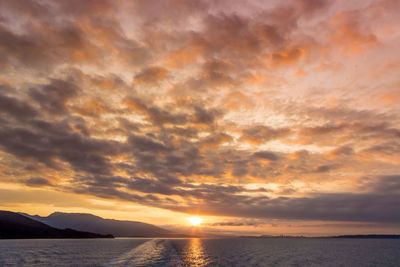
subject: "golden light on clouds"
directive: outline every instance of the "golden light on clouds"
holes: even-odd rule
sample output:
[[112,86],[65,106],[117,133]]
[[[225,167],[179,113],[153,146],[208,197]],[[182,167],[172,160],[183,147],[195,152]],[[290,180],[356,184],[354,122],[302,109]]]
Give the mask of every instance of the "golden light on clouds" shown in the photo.
[[[117,218],[130,218],[150,222],[157,218],[168,226],[187,225],[183,220],[195,212],[208,218],[201,228],[249,232],[312,231],[304,225],[326,222],[342,223],[347,231],[357,224],[383,230],[400,222],[400,164],[399,46],[400,4],[397,0],[345,1],[316,0],[262,1],[197,1],[185,0],[112,1],[23,0],[17,1],[1,1],[0,20],[0,179],[4,196],[2,208],[47,214],[60,209],[72,211],[82,203],[81,211]],[[277,220],[293,226],[278,228]]]

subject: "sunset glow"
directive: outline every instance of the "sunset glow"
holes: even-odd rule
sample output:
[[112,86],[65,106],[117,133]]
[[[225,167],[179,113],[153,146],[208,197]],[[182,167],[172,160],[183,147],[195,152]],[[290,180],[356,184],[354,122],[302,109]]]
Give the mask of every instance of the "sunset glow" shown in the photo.
[[208,233],[244,235],[273,234],[318,235],[358,233],[392,233],[400,230],[400,0],[359,0],[341,1],[319,0],[143,0],[125,1],[103,0],[0,0],[0,209],[46,216],[55,211],[89,213],[111,219],[139,221],[178,231],[182,229]]

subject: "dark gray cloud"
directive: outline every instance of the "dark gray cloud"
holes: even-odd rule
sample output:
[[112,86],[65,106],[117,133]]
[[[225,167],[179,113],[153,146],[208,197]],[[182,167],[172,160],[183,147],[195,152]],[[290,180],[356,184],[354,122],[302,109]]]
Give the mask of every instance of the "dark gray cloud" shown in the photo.
[[[181,183],[176,184],[164,183],[160,181],[138,178],[131,180],[120,178],[108,178],[103,181],[96,179],[103,186],[83,185],[80,192],[97,192],[97,196],[109,198],[112,192],[116,197],[123,200],[141,199],[145,205],[161,207],[176,211],[188,212],[195,210],[205,215],[217,215],[253,218],[268,218],[328,221],[348,221],[396,223],[400,222],[399,209],[399,191],[400,179],[398,175],[391,176],[377,177],[363,186],[369,190],[363,193],[320,193],[312,194],[307,197],[289,197],[267,198],[269,197],[243,195],[242,193],[261,192],[266,190],[250,190],[240,186],[233,186],[204,184],[196,185]],[[131,189],[138,192],[149,194],[155,194],[159,196],[154,200],[148,196],[143,198],[138,195],[119,191],[117,186],[109,186],[115,182],[125,184]],[[181,196],[187,200],[178,204],[170,205],[171,199],[164,196]]]
[[66,111],[66,104],[68,100],[77,95],[79,88],[74,84],[70,82],[62,80],[52,80],[50,83],[40,88],[32,88],[29,93],[30,97],[38,103],[43,111],[46,111],[52,114],[58,114]]
[[243,132],[241,139],[248,142],[259,144],[272,140],[277,139],[283,138],[287,136],[291,133],[290,129],[285,128],[277,129],[262,125],[256,125],[244,129]]
[[[58,169],[62,167],[56,161],[57,158],[70,164],[73,169],[94,173],[110,173],[112,167],[106,155],[115,155],[119,149],[119,143],[88,138],[72,132],[62,132],[62,135],[54,135],[48,132],[35,131],[21,128],[7,128],[3,127],[0,131],[0,144],[4,150],[18,157],[28,159],[30,158],[43,163],[50,167]],[[58,131],[57,127],[60,126],[68,129],[68,126],[60,124],[47,124],[47,126],[55,127],[56,129],[49,128],[54,134]]]
[[37,115],[37,112],[30,104],[18,99],[13,97],[9,97],[5,95],[0,95],[0,111],[1,113],[12,117],[16,117],[18,119],[26,119],[34,117]]
[[27,185],[30,186],[39,186],[37,187],[43,186],[47,186],[51,185],[50,181],[46,179],[38,177],[34,178],[30,178],[23,182]]
[[174,114],[170,112],[166,109],[163,109],[154,105],[146,103],[147,102],[142,99],[131,97],[125,100],[126,104],[131,111],[136,112],[145,116],[151,122],[160,125],[167,123],[176,124],[176,125],[183,124],[187,123],[187,116],[184,114]]
[[157,153],[162,152],[168,150],[168,147],[167,147],[161,143],[153,140],[149,137],[133,135],[129,137],[128,143],[132,145],[133,150],[135,150],[139,152],[152,152],[156,154]]
[[135,82],[144,83],[148,83],[155,84],[165,79],[168,73],[168,70],[164,68],[160,67],[149,67],[147,68],[142,70],[140,73],[136,74],[134,78]]
[[265,225],[265,223],[257,221],[241,220],[243,221],[230,221],[211,223],[205,225],[209,226],[258,226]]
[[374,145],[363,150],[362,152],[364,152],[374,154],[376,153],[381,154],[392,155],[396,155],[396,156],[400,154],[400,142],[396,141],[398,140],[392,140],[394,141],[389,141]]
[[331,165],[322,165],[315,167],[313,171],[313,172],[318,173],[323,173],[328,172],[335,168],[337,166]]
[[340,147],[339,147],[331,151],[332,154],[336,156],[340,156],[345,155],[345,156],[352,155],[355,153],[354,149],[352,147],[348,146],[342,146]]
[[366,190],[370,192],[378,192],[381,194],[400,194],[400,175],[384,175],[386,176],[374,177],[364,177],[361,181],[361,186],[360,184],[361,189]]
[[92,138],[74,131],[75,127],[79,127],[81,131],[85,131],[84,126],[84,121],[69,116],[64,119],[58,120],[53,120],[35,119],[34,116],[42,115],[44,117],[48,116],[47,112],[54,115],[67,112],[66,102],[71,96],[75,94],[77,89],[69,83],[62,81],[53,81],[48,85],[42,86],[40,91],[31,91],[31,97],[40,104],[40,109],[35,109],[31,106],[14,98],[0,97],[0,99],[5,99],[9,100],[4,107],[8,107],[7,112],[10,118],[18,121],[9,121],[5,119],[0,128],[0,145],[3,150],[17,157],[24,159],[32,159],[45,164],[50,167],[58,169],[62,166],[57,162],[60,160],[68,163],[73,169],[96,173],[109,173],[112,167],[107,156],[121,154],[121,145],[117,142]]
[[[383,194],[375,192],[374,193],[358,194],[353,193],[333,194],[320,194],[305,198],[294,198],[281,197],[273,199],[266,198],[230,196],[223,200],[214,201],[213,205],[205,206],[192,205],[190,209],[194,209],[199,210],[205,214],[214,215],[221,215],[238,217],[257,218],[272,218],[287,219],[310,220],[343,221],[389,222],[400,222],[399,211],[399,202],[398,193],[394,194]],[[178,210],[185,211],[189,211],[189,206],[188,208],[178,208]],[[224,203],[236,203],[234,208]]]
[[275,153],[268,151],[260,151],[253,154],[253,155],[255,158],[271,160],[271,161],[275,161],[279,159],[278,155]]
[[222,113],[220,110],[213,108],[208,109],[208,110],[197,105],[195,105],[194,108],[195,111],[193,117],[193,122],[198,123],[207,124],[211,124],[215,122],[217,118],[221,117]]

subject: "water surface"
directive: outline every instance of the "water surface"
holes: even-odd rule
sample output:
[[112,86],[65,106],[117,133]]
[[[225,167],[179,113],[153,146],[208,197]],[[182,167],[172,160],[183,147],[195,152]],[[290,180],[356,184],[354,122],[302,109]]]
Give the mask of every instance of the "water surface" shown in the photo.
[[260,239],[244,238],[210,239],[193,239],[102,239],[68,240],[64,239],[11,240],[0,240],[0,266],[108,266],[112,267],[121,266],[400,266],[400,240],[392,239],[341,239],[297,238],[293,239],[273,238]]

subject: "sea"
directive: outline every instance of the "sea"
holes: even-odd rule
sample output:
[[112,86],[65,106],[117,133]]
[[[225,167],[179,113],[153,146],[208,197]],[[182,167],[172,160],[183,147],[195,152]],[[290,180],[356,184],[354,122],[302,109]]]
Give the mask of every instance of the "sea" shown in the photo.
[[0,266],[101,266],[105,267],[128,266],[284,266],[400,266],[400,239],[344,239],[322,238],[209,238],[165,239],[117,238],[113,239],[34,239],[0,240]]

